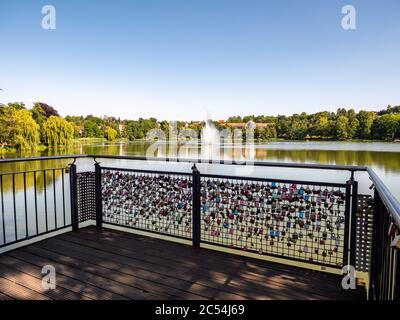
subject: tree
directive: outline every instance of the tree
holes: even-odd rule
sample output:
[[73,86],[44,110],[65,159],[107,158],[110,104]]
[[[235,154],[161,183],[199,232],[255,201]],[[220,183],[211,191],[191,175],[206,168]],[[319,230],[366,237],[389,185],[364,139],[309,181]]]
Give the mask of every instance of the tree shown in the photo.
[[355,138],[358,132],[359,124],[359,120],[355,117],[354,117],[349,120],[348,133],[348,138],[350,139]]
[[323,114],[322,114],[318,116],[315,124],[315,128],[314,133],[319,136],[324,137],[328,136],[329,134],[329,119],[327,115]]
[[392,140],[400,136],[400,114],[386,114],[382,116],[377,118],[376,118],[373,124],[371,129],[373,137],[377,139]]
[[35,106],[41,107],[44,112],[46,116],[46,118],[48,118],[52,116],[59,116],[58,111],[51,106],[48,105],[48,104],[40,102],[36,102],[38,103],[35,103]]
[[49,147],[64,147],[68,146],[72,143],[74,132],[74,128],[69,122],[64,119],[60,117],[54,116],[50,116],[46,121],[43,126],[44,132],[45,132],[46,142]]
[[349,121],[347,117],[343,115],[340,115],[337,119],[335,125],[335,135],[337,139],[341,140],[345,140],[349,138]]
[[364,111],[363,110],[359,112],[357,116],[359,123],[358,133],[358,137],[362,139],[367,139],[371,138],[371,128],[373,123],[376,116],[375,112],[372,112]]
[[24,151],[35,150],[39,144],[39,125],[34,120],[30,111],[24,108],[20,108],[21,105],[11,104],[2,107],[0,114],[0,145],[3,146],[16,148],[17,150]]
[[43,125],[47,119],[46,114],[42,107],[41,107],[39,103],[35,103],[32,109],[31,108],[32,116],[35,121],[39,126],[40,130],[40,141],[41,143],[45,143],[45,136],[43,128]]
[[239,116],[232,116],[234,117],[229,117],[227,120],[228,123],[242,123],[243,121],[241,117]]
[[105,131],[105,138],[109,141],[114,141],[116,139],[117,135],[117,131],[114,129],[110,127],[107,127]]
[[87,137],[98,138],[102,138],[104,135],[104,133],[94,119],[85,120],[84,123],[84,136]]
[[47,119],[46,114],[42,107],[41,107],[39,103],[36,103],[31,110],[33,119],[34,119],[39,126],[42,126],[46,120]]

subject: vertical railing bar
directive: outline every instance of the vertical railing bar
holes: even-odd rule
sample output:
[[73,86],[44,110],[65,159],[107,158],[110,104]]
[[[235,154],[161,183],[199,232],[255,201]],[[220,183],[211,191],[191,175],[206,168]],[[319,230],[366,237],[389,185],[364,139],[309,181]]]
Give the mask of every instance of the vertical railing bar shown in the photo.
[[70,193],[71,213],[71,222],[73,231],[77,231],[79,228],[78,206],[77,201],[77,182],[76,169],[76,165],[71,163],[70,168]]
[[0,185],[1,201],[2,219],[3,238],[3,242],[5,245],[6,241],[6,237],[5,222],[4,204],[4,200],[3,185],[3,175],[0,175]]
[[193,247],[198,248],[200,247],[201,237],[201,221],[200,214],[201,216],[200,206],[201,200],[200,198],[201,190],[200,191],[201,186],[200,173],[194,164],[192,170],[192,241]]
[[30,236],[29,235],[28,226],[28,220],[27,203],[27,199],[26,182],[26,174],[24,171],[23,175],[24,189],[24,197],[25,215],[25,221],[26,233],[26,237]]
[[34,195],[35,211],[36,229],[36,234],[39,234],[38,210],[37,205],[37,178],[36,171],[34,171]]
[[96,162],[95,167],[95,189],[96,209],[96,227],[100,229],[102,228],[102,201],[101,180],[101,168],[100,164]]
[[382,215],[380,218],[379,228],[380,234],[379,240],[380,242],[379,259],[380,266],[379,267],[378,281],[379,287],[379,299],[383,299],[382,294],[384,291],[383,284],[384,284],[383,280],[383,276],[384,258],[384,254],[382,246],[384,239],[383,231],[382,229],[384,226],[384,218],[382,214],[382,205],[380,197],[379,200],[379,209],[378,215]]
[[383,216],[382,232],[383,237],[382,238],[382,243],[384,246],[382,252],[382,267],[381,271],[382,275],[381,282],[381,299],[383,300],[387,300],[387,281],[388,277],[387,272],[387,238],[388,222],[387,224],[388,219],[387,214],[383,214],[387,211],[386,210],[385,206],[381,206],[381,210],[383,209],[385,212],[380,213],[384,215]]
[[386,253],[387,251],[386,260],[387,265],[386,280],[386,299],[388,300],[390,299],[391,283],[390,278],[391,280],[391,264],[390,266],[391,258],[391,250],[390,246],[387,246]]
[[47,170],[43,171],[43,175],[44,179],[43,178],[44,190],[44,196],[45,214],[45,218],[46,232],[48,232],[48,216],[47,199],[47,189],[46,185],[47,183],[46,174]]
[[55,225],[55,229],[57,229],[57,201],[56,194],[56,182],[55,169],[52,170],[53,182],[53,191],[54,207],[54,211]]
[[351,199],[352,207],[351,211],[350,236],[350,265],[354,267],[355,269],[356,265],[356,244],[357,238],[356,240],[357,234],[357,217],[358,195],[358,182],[353,180],[352,183],[352,201]]
[[63,212],[63,224],[65,227],[66,223],[66,218],[65,197],[65,181],[64,176],[65,172],[64,168],[61,169],[62,181],[62,194]]
[[394,300],[400,300],[400,250],[396,250],[396,257],[394,265],[395,274],[394,287]]
[[371,289],[373,293],[373,300],[377,300],[379,295],[378,292],[378,284],[379,264],[378,245],[380,242],[380,235],[378,227],[379,223],[378,211],[379,207],[379,194],[375,188],[374,195],[374,205],[373,228],[373,240],[376,244],[372,246],[371,261],[371,276],[370,281]]
[[[387,247],[386,262],[387,266],[386,281],[387,300],[391,299],[390,298],[391,284],[390,278],[391,280],[391,264],[390,266],[391,258],[391,249],[389,245],[390,242],[387,242],[388,246]],[[388,241],[390,241],[389,238],[388,236]]]
[[395,256],[394,251],[393,249],[389,247],[390,249],[390,273],[389,292],[389,299],[392,300],[393,300],[394,296],[394,289],[395,273],[394,266],[395,260]]
[[350,219],[351,209],[350,205],[351,197],[351,181],[347,181],[346,184],[345,208],[345,225],[344,236],[343,251],[344,249],[343,256],[343,264],[344,266],[349,264],[350,255],[349,254],[349,245]]
[[384,231],[384,239],[383,243],[385,244],[384,257],[384,268],[383,266],[384,274],[384,279],[383,283],[384,293],[384,300],[388,300],[389,298],[389,281],[390,277],[389,272],[390,267],[389,262],[390,256],[389,237],[388,233],[390,222],[389,218],[389,214],[386,210],[386,208],[384,208],[386,213],[385,216],[385,223],[383,231]]
[[12,183],[13,199],[13,203],[14,221],[14,226],[15,236],[15,240],[17,240],[17,220],[16,203],[15,186],[15,175],[13,172],[12,177]]

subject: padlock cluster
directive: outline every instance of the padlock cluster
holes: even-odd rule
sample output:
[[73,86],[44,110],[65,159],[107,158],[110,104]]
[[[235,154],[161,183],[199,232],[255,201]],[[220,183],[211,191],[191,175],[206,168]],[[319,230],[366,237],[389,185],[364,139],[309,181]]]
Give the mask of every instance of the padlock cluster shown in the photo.
[[202,233],[202,240],[236,249],[293,258],[310,262],[320,262],[324,264],[339,265],[343,264],[343,256],[346,191],[338,188],[292,184],[273,182],[255,182],[244,180],[233,180],[210,178],[203,178],[201,191]]
[[[201,221],[201,241],[241,250],[336,266],[343,263],[346,214],[346,195],[345,188],[291,183],[244,180],[221,179],[212,177],[201,177],[201,199],[200,203]],[[102,193],[103,221],[106,222],[159,233],[188,238],[192,238],[192,181],[190,175],[168,175],[118,170],[102,170]]]
[[103,221],[140,229],[190,238],[192,227],[191,223],[192,219],[192,183],[189,176],[185,177],[172,175],[162,175],[124,171],[104,170],[102,174],[102,193]]

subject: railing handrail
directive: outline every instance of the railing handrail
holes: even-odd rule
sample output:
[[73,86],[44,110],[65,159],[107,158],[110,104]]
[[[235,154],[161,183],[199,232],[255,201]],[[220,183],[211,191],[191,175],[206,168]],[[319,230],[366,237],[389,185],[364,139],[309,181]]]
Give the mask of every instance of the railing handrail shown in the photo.
[[148,161],[152,161],[186,163],[222,164],[225,165],[246,165],[250,163],[255,166],[266,167],[298,168],[307,169],[321,169],[345,171],[349,171],[353,172],[358,171],[367,171],[367,166],[339,165],[320,164],[308,163],[292,163],[290,162],[286,163],[259,161],[252,161],[226,160],[214,160],[197,158],[183,158],[153,157],[131,156],[84,154],[79,155],[67,155],[34,157],[10,158],[0,159],[0,163],[24,162],[31,161],[67,159],[93,158],[96,159],[116,159],[127,160]]
[[85,154],[82,154],[78,155],[68,155],[48,156],[29,157],[15,158],[8,158],[0,159],[0,164],[3,163],[25,162],[32,161],[52,160],[67,159],[72,159],[85,158],[90,157],[89,155]]
[[218,164],[227,165],[247,165],[250,163],[255,166],[266,167],[298,168],[307,169],[325,169],[332,170],[349,171],[353,172],[358,171],[367,171],[367,166],[356,166],[334,165],[323,164],[301,163],[280,163],[276,162],[256,161],[223,160],[214,160],[197,158],[183,158],[153,157],[127,156],[103,155],[94,155],[90,154],[88,157],[99,159],[114,159],[146,161],[174,162],[181,163],[183,162],[188,163]]
[[400,227],[400,203],[395,197],[384,183],[380,178],[374,171],[374,170],[368,167],[367,171],[372,181],[384,204],[390,213],[394,222],[399,229]]

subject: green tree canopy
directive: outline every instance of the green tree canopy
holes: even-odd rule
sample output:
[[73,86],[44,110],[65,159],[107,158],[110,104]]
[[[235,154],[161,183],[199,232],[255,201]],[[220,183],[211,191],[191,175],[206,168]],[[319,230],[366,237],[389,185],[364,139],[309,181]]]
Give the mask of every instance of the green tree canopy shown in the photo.
[[110,127],[107,127],[105,130],[105,138],[109,141],[114,141],[116,139],[118,132],[114,129]]
[[46,138],[46,142],[49,147],[64,147],[68,146],[72,143],[74,132],[73,126],[69,122],[62,118],[57,116],[50,116],[46,121],[43,126]]
[[340,115],[337,119],[335,125],[335,135],[337,139],[341,140],[345,140],[349,138],[350,137],[349,128],[349,121],[347,117],[343,115]]
[[35,150],[39,144],[39,126],[32,117],[32,113],[28,110],[20,107],[22,105],[10,104],[2,107],[0,111],[0,142],[1,146],[17,148],[15,149],[23,151]]

